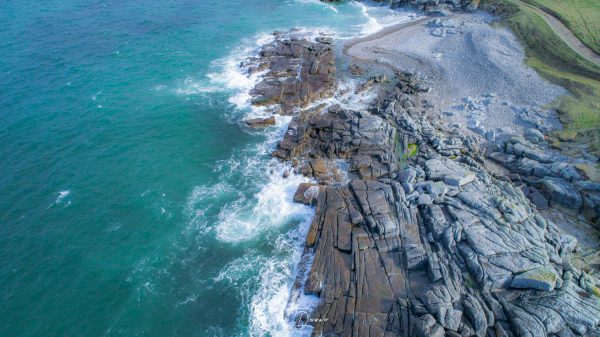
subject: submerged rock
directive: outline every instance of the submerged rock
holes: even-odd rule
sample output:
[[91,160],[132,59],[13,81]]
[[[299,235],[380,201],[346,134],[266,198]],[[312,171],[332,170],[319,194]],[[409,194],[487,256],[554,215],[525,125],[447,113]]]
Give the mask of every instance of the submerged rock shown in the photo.
[[260,127],[264,127],[271,126],[276,124],[276,120],[274,116],[268,116],[270,117],[259,118],[255,118],[244,120],[245,123],[250,127],[256,128]]

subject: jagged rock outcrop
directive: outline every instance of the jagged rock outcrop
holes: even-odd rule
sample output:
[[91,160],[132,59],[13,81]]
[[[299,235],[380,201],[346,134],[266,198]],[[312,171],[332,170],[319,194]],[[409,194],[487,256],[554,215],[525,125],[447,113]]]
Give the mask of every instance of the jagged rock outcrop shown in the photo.
[[[419,155],[403,171],[377,170],[377,175],[362,175],[359,170],[349,184],[329,185],[319,194],[317,210],[307,241],[307,247],[314,249],[316,255],[304,289],[322,298],[313,316],[325,320],[314,325],[313,335],[333,333],[340,336],[435,335],[489,336],[502,335],[597,335],[600,331],[600,300],[580,285],[588,275],[568,264],[570,251],[562,246],[558,227],[540,216],[519,188],[490,176],[476,161],[477,156],[465,148],[459,156],[443,156],[431,144],[438,144],[440,152],[466,141],[458,135],[444,137],[416,111],[406,110],[392,100],[381,115],[378,130],[386,130],[381,124],[397,125],[399,142],[419,144]],[[346,120],[346,116],[362,114],[343,110],[333,114],[327,111],[307,125],[310,131],[324,119],[330,125]],[[395,144],[381,140],[379,150],[371,149],[376,167],[382,166],[381,154],[393,153]],[[332,127],[329,136],[321,140],[319,147],[341,137]],[[341,151],[351,163],[360,150]],[[314,144],[309,136],[304,146]],[[358,117],[353,124],[356,128],[360,121]],[[374,118],[366,113],[362,112],[363,117]]]
[[523,189],[538,208],[544,209],[550,206],[557,206],[577,213],[581,213],[598,226],[600,226],[600,184],[589,180],[587,172],[591,169],[589,165],[581,162],[576,163],[570,158],[548,149],[544,143],[544,136],[531,129],[526,131],[524,137],[513,137],[497,146],[497,151],[488,153],[489,158],[511,170],[516,176],[512,180],[525,182]]
[[336,70],[333,51],[330,45],[332,43],[331,38],[325,37],[312,41],[302,38],[277,33],[274,42],[263,46],[258,59],[249,61],[248,71],[252,73],[266,71],[265,77],[251,91],[253,105],[278,105],[280,114],[291,114],[293,109],[305,106],[318,99],[331,96],[335,88],[335,74]]
[[[569,250],[562,249],[558,227],[540,216],[517,186],[492,178],[472,157],[473,153],[467,150],[458,157],[440,155],[430,144],[439,144],[439,150],[464,142],[458,135],[443,139],[435,128],[415,111],[407,110],[391,101],[380,118],[378,130],[386,130],[381,124],[397,125],[399,142],[420,144],[419,155],[403,171],[385,170],[375,175],[362,175],[358,170],[349,184],[329,185],[319,194],[317,212],[307,239],[307,247],[315,250],[315,258],[304,290],[320,297],[322,301],[312,314],[320,320],[314,326],[313,335],[333,333],[340,336],[437,335],[487,336],[504,335],[599,334],[600,301],[574,281],[588,276],[569,264]],[[316,126],[331,125],[346,120],[346,116],[361,114],[342,110],[314,115],[305,134],[310,135]],[[394,144],[382,140],[379,150],[369,151],[377,157],[376,168],[381,165],[380,154],[394,152]],[[341,138],[332,127],[316,148],[320,149],[329,141]],[[329,153],[340,153],[351,162],[360,151],[356,150]],[[302,138],[305,147],[315,144],[311,136]],[[364,117],[376,117],[362,111]],[[352,125],[359,126],[360,117]]]
[[[600,336],[600,293],[597,280],[570,262],[577,243],[574,238],[561,233],[556,224],[544,218],[520,188],[509,181],[499,179],[488,172],[482,159],[484,148],[475,137],[463,135],[425,117],[428,104],[419,99],[418,93],[427,89],[409,73],[395,75],[393,85],[383,80],[373,81],[371,89],[379,92],[370,109],[358,111],[338,105],[323,105],[297,112],[273,155],[292,164],[296,171],[314,178],[321,186],[301,185],[295,198],[299,202],[316,205],[316,212],[306,239],[305,252],[292,293],[304,292],[318,297],[318,304],[309,314],[288,312],[288,318],[300,325],[312,325],[312,336],[575,336]],[[512,143],[513,150],[501,153],[510,163],[525,159],[551,164],[545,154],[527,149],[520,141]],[[574,193],[554,180],[541,181],[560,200]],[[583,200],[572,196],[568,202],[578,205]],[[596,187],[584,184],[589,191]]]

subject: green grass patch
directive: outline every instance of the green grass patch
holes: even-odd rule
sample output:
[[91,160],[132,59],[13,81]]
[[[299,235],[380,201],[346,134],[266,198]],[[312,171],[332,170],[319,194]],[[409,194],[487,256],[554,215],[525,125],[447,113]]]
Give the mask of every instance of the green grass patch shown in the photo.
[[526,48],[526,64],[532,67],[546,79],[567,89],[570,92],[551,104],[551,108],[557,109],[565,129],[557,134],[558,144],[562,141],[576,141],[589,146],[592,153],[600,156],[600,68],[580,56],[566,45],[552,30],[539,15],[530,9],[507,0],[487,1],[486,4],[496,7],[496,14],[503,14],[505,23],[511,28],[524,44]]
[[416,144],[408,144],[407,148],[407,152],[403,155],[404,159],[408,159],[417,155],[419,148],[420,147]]
[[600,53],[600,1],[596,0],[523,0],[552,14],[558,18],[585,44],[594,51]]
[[419,151],[419,145],[417,144],[408,144],[406,149],[404,152],[403,147],[403,146],[396,141],[396,153],[398,158],[398,162],[401,169],[402,168],[406,167],[407,163],[408,160],[412,158],[416,157]]

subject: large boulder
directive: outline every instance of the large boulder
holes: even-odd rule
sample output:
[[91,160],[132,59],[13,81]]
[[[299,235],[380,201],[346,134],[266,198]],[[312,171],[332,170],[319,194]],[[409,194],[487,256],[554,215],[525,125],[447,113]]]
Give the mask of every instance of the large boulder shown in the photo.
[[319,192],[319,186],[315,184],[311,183],[301,183],[298,187],[294,195],[293,200],[296,203],[301,203],[307,205],[312,205],[316,202]]
[[574,186],[570,183],[560,178],[556,178],[546,177],[541,182],[543,188],[549,196],[550,200],[555,203],[563,206],[570,209],[574,209],[579,210],[583,205],[583,200],[580,194]]

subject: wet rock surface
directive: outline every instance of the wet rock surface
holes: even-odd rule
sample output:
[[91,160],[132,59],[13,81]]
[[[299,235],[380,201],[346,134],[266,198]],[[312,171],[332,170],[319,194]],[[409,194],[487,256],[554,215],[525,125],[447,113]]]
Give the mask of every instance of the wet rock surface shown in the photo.
[[276,120],[274,116],[270,116],[268,117],[263,117],[265,118],[260,117],[248,119],[244,120],[244,121],[249,127],[256,128],[271,126],[276,124]]
[[[428,89],[412,75],[398,73],[389,81],[374,81],[368,89],[379,92],[369,109],[355,110],[343,104],[324,104],[305,110],[293,110],[293,104],[305,105],[298,91],[289,102],[274,98],[271,103],[285,106],[282,111],[295,114],[285,134],[272,155],[289,163],[298,172],[314,178],[318,185],[300,185],[294,200],[317,207],[306,239],[304,256],[298,270],[306,271],[294,283],[294,294],[299,291],[318,297],[318,304],[307,314],[289,310],[286,317],[301,327],[310,325],[315,336],[600,336],[600,293],[597,280],[587,270],[572,262],[577,245],[576,239],[561,232],[555,223],[541,215],[535,205],[559,203],[580,209],[590,205],[589,198],[600,190],[596,184],[576,178],[582,173],[557,164],[554,158],[532,146],[528,140],[511,138],[502,150],[490,156],[493,160],[526,172],[518,177],[531,177],[544,166],[547,174],[521,186],[490,173],[484,159],[486,148],[480,138],[462,134],[426,117],[428,105],[419,99],[419,93]],[[277,78],[279,83],[295,83],[294,88],[301,88],[311,81],[311,76],[289,79],[296,73],[289,71]],[[253,92],[256,104],[263,104],[265,95],[264,84]],[[331,96],[335,83],[329,83],[318,97]],[[540,143],[539,134],[532,132],[527,137]],[[273,61],[267,69],[279,69],[279,63]]]

